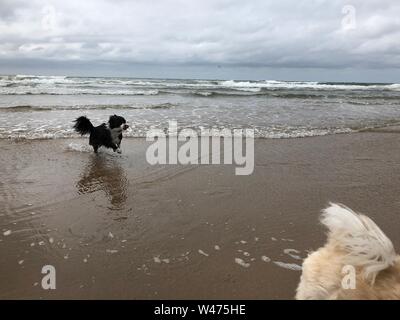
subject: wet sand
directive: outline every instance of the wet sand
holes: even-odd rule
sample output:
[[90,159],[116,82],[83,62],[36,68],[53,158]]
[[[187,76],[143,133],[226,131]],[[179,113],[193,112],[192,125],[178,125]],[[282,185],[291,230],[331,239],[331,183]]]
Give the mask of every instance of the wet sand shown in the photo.
[[[236,176],[232,165],[175,165],[151,166],[144,160],[148,143],[143,139],[124,139],[122,155],[103,152],[96,156],[89,151],[86,139],[27,141],[1,140],[0,193],[0,298],[93,299],[293,299],[300,274],[298,266],[309,250],[315,250],[325,242],[324,229],[318,225],[319,211],[330,201],[338,201],[371,216],[393,241],[400,251],[400,183],[400,135],[392,130],[297,139],[275,140],[257,139],[255,145],[255,172],[250,176]],[[42,267],[49,264],[56,268],[56,290],[41,289]]]

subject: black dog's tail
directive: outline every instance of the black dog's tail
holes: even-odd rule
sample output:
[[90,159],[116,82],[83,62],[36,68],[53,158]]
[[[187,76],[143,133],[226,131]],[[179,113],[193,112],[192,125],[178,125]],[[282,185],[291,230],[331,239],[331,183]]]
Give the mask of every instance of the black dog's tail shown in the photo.
[[82,135],[91,133],[94,128],[94,127],[88,118],[84,116],[81,116],[75,120],[75,124],[73,128],[79,133]]

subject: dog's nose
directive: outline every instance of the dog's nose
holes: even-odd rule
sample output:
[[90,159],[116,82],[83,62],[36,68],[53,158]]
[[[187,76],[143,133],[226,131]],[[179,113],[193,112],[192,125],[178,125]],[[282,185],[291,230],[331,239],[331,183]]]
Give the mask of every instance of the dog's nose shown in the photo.
[[123,127],[123,130],[127,130],[129,127],[130,126],[125,124]]

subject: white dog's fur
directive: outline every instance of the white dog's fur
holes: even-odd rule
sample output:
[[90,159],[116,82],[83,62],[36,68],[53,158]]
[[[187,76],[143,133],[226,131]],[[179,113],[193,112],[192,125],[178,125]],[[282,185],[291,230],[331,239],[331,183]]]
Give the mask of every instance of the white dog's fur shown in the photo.
[[[321,221],[329,230],[327,243],[323,247],[312,253],[305,259],[300,282],[297,290],[296,299],[400,299],[400,256],[396,255],[392,242],[387,237],[371,219],[363,215],[354,212],[345,206],[337,204],[331,204],[328,208],[323,210]],[[349,265],[353,266],[356,270],[355,289],[347,289],[342,286],[342,280],[346,275],[342,268]]]

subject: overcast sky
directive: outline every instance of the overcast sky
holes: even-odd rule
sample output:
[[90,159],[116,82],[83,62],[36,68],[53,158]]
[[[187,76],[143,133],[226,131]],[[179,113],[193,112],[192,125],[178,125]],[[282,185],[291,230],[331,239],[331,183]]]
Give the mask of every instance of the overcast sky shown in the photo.
[[0,74],[12,73],[86,75],[106,75],[148,77],[263,79],[340,81],[400,82],[400,0],[354,0],[350,1],[332,0],[199,0],[58,0],[0,0]]

